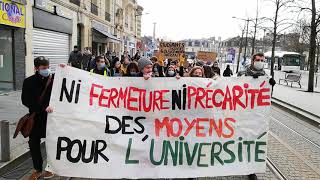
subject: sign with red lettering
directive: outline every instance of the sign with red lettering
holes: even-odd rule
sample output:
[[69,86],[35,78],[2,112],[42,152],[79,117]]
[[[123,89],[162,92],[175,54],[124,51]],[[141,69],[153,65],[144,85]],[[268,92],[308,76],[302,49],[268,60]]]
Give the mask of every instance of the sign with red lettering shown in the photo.
[[59,67],[56,72],[50,103],[54,110],[48,117],[46,144],[49,169],[59,176],[108,179],[129,178],[182,178],[224,176],[233,175],[246,175],[256,173],[264,173],[266,169],[267,136],[268,126],[267,120],[270,115],[270,87],[267,76],[256,79],[249,77],[238,77],[214,80],[203,78],[152,78],[148,80],[138,77],[106,77],[93,74],[67,66],[63,68]]

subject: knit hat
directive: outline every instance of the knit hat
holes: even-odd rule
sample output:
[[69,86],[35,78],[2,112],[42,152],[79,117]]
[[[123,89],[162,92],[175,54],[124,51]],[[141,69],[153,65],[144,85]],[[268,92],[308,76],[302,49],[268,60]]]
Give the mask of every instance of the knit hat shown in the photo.
[[138,62],[138,66],[141,71],[145,66],[149,65],[153,65],[152,61],[148,58],[146,57],[141,57]]

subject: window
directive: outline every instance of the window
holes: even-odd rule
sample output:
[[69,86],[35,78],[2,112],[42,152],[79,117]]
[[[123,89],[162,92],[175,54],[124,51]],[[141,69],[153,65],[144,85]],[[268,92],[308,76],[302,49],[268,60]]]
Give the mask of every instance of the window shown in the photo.
[[98,15],[98,11],[97,0],[91,0],[91,13],[97,15]]
[[80,0],[70,0],[70,2],[79,6],[80,6]]
[[133,29],[134,23],[135,23],[133,18],[134,14],[132,14],[130,18],[130,30],[133,31]]
[[109,22],[111,21],[111,0],[105,0],[105,20]]
[[125,16],[125,27],[128,28],[128,11],[126,9]]

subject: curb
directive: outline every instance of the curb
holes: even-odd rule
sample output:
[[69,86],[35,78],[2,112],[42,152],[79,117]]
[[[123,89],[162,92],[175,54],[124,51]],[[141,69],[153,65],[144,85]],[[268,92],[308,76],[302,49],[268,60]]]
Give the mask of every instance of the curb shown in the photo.
[[272,104],[273,104],[286,111],[298,118],[307,122],[315,126],[320,127],[320,116],[317,115],[300,108],[283,101],[279,99],[272,97]]
[[[0,179],[5,175],[13,171],[21,164],[25,161],[31,158],[30,149],[19,156],[12,160],[8,162],[3,166],[0,169]],[[41,152],[44,152],[45,148],[45,141],[43,141],[40,146],[41,150]]]

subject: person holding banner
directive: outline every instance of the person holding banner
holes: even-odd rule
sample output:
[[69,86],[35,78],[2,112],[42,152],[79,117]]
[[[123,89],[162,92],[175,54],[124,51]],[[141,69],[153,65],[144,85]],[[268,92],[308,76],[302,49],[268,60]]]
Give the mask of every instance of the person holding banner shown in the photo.
[[126,77],[138,77],[139,75],[139,70],[138,66],[136,62],[132,62],[127,66],[127,70],[125,74],[123,75]]
[[28,142],[34,169],[28,180],[36,180],[42,176],[45,180],[54,176],[54,174],[48,171],[43,171],[43,162],[40,145],[41,141],[41,138],[45,138],[46,134],[47,114],[54,111],[49,105],[49,104],[53,82],[53,77],[49,68],[49,60],[42,56],[41,56],[34,59],[34,67],[36,71],[35,74],[25,79],[23,83],[22,93],[21,96],[22,104],[28,108],[30,114],[35,113],[34,123],[30,134]]
[[[258,53],[252,56],[251,65],[246,68],[246,70],[238,72],[238,76],[252,76],[254,78],[258,78],[259,76],[263,76],[267,75],[264,70],[264,60],[265,58],[263,53]],[[270,78],[269,82],[273,87],[276,83],[275,80],[272,78]]]
[[105,77],[110,76],[111,76],[110,71],[106,66],[106,59],[102,56],[97,56],[95,59],[96,66],[95,68],[90,70],[90,74],[99,74],[105,76]]
[[215,61],[212,67],[212,69],[215,74],[220,76],[220,69],[218,65],[218,63],[219,62]]
[[[256,53],[256,54],[252,56],[251,65],[246,68],[246,70],[238,72],[238,76],[252,76],[253,78],[257,78],[260,76],[265,76],[267,75],[264,70],[263,68],[264,66],[264,54],[262,53]],[[249,180],[256,180],[258,179],[256,175],[257,174],[251,174],[249,175],[248,176]],[[275,80],[272,78],[270,78],[269,82],[273,87],[276,83]]]
[[204,75],[204,71],[202,67],[196,66],[193,68],[192,68],[189,74],[189,77],[193,77],[204,78],[205,76]]
[[153,76],[153,65],[152,61],[148,58],[147,57],[143,57],[139,59],[138,63],[138,67],[140,72],[138,76],[140,77],[144,77],[145,80],[147,80]]

